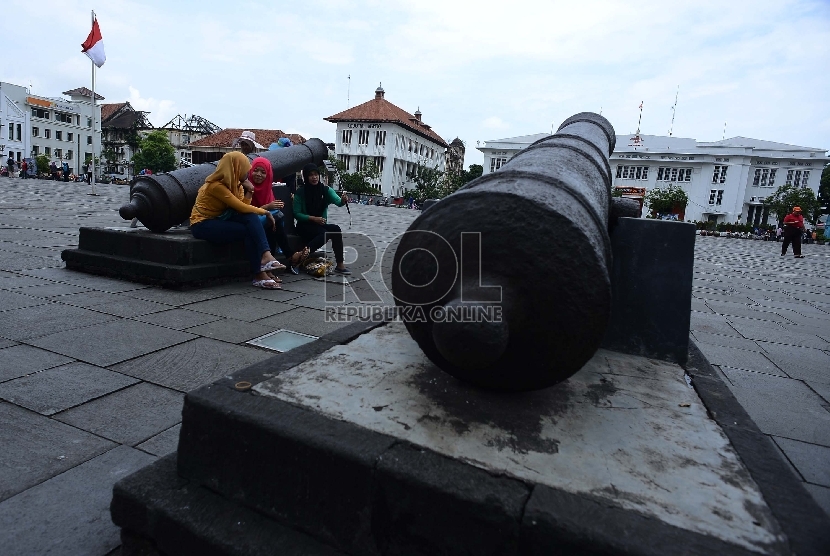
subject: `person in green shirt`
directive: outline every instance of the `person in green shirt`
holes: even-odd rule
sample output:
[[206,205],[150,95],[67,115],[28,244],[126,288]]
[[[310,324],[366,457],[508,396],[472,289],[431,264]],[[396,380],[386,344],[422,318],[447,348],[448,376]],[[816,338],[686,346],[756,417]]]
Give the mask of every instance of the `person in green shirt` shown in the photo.
[[293,198],[293,210],[297,223],[296,228],[297,232],[306,243],[309,253],[313,253],[324,245],[327,241],[331,240],[336,262],[335,273],[344,274],[351,274],[350,270],[344,266],[344,250],[341,230],[339,226],[327,223],[327,207],[331,204],[340,207],[344,206],[347,201],[345,194],[338,195],[333,189],[320,183],[320,178],[317,166],[313,164],[307,164],[302,171],[304,185],[298,188]]

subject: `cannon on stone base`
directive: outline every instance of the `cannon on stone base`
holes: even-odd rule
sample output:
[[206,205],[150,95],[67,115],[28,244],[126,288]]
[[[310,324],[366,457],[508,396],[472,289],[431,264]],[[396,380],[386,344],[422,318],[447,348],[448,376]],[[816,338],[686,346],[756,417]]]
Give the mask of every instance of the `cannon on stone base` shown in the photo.
[[611,244],[608,230],[612,219],[611,174],[608,159],[615,146],[615,131],[606,119],[594,113],[581,113],[567,119],[553,136],[541,139],[509,160],[499,171],[478,178],[420,214],[403,237],[395,255],[392,282],[393,293],[410,333],[428,357],[442,369],[457,378],[485,387],[504,390],[526,390],[546,387],[570,377],[594,355],[603,339],[611,312]]
[[[215,169],[217,163],[207,163],[167,173],[139,176],[131,189],[130,201],[119,209],[119,213],[126,221],[136,218],[147,228],[154,232],[163,232],[187,219],[192,209],[199,189],[206,179]],[[300,170],[305,165],[311,163],[321,165],[328,155],[327,148],[321,139],[312,138],[302,144],[280,149],[249,155],[251,159],[258,156],[264,157],[271,162],[274,176],[285,176]]]

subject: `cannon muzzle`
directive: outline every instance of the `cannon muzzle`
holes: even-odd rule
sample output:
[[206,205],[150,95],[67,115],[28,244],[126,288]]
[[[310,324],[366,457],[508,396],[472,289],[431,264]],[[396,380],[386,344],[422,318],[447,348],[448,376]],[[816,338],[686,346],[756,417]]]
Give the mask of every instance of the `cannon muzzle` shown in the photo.
[[[155,232],[163,232],[187,219],[192,209],[199,189],[206,179],[215,169],[217,163],[207,163],[167,173],[139,176],[131,189],[130,201],[119,209],[119,213],[122,218],[129,220],[136,218],[148,229]],[[272,165],[274,176],[286,176],[301,169],[307,163],[321,164],[327,157],[328,150],[322,140],[313,138],[302,144],[276,150],[248,155],[252,159],[260,155],[269,160]]]
[[591,113],[582,113],[568,118],[554,135],[539,140],[513,157],[498,171],[480,177],[420,214],[402,238],[394,258],[392,289],[409,333],[433,362],[454,377],[485,387],[502,390],[527,390],[547,387],[566,379],[580,369],[598,350],[609,320],[611,304],[609,223],[611,200],[611,173],[608,159],[615,146],[615,130],[604,117]]

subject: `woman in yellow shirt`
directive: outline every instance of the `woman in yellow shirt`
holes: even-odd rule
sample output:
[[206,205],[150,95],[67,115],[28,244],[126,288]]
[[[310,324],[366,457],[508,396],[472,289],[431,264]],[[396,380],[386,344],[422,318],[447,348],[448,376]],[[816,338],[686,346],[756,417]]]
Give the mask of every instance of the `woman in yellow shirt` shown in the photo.
[[216,169],[200,188],[190,217],[191,231],[194,237],[216,243],[225,243],[244,240],[246,250],[254,276],[253,286],[265,289],[280,289],[280,285],[269,271],[286,268],[272,256],[259,215],[264,215],[267,219],[264,225],[275,229],[276,222],[272,214],[266,210],[251,205],[251,199],[254,187],[246,177],[252,164],[245,155],[238,151],[226,153],[219,162]]

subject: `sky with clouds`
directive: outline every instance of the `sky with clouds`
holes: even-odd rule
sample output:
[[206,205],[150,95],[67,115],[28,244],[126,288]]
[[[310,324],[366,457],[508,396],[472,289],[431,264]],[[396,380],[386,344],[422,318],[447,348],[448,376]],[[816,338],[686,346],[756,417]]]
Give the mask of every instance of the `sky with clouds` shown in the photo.
[[0,80],[31,87],[34,94],[57,97],[64,90],[91,84],[91,63],[79,50],[90,29],[90,10],[96,9],[108,62],[97,72],[96,90],[110,102],[128,101],[137,109],[149,111],[150,122],[161,126],[178,114],[197,114],[223,127],[280,129],[333,142],[335,126],[322,119],[372,98],[381,81],[388,100],[409,112],[421,109],[424,121],[448,142],[459,136],[467,145],[466,165],[483,161],[475,142],[550,131],[570,115],[582,111],[602,112],[621,134],[635,132],[642,101],[642,133],[667,136],[671,123],[673,102],[680,87],[673,135],[706,141],[719,140],[726,134],[830,149],[830,0],[556,1],[351,0],[258,2],[170,1],[5,0]]

